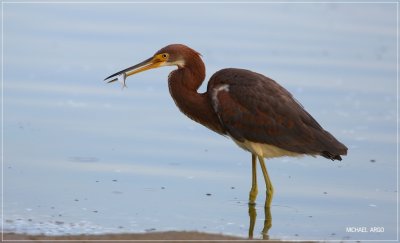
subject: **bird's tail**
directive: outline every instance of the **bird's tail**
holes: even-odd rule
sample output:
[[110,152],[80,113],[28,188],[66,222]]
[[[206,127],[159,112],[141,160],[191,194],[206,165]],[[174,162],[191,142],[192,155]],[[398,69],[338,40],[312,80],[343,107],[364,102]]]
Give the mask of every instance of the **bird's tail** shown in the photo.
[[342,160],[341,156],[336,154],[336,155],[331,153],[328,151],[324,151],[321,153],[321,157],[322,156],[328,159],[331,159],[332,161],[337,160],[341,161]]
[[342,159],[340,155],[347,155],[348,148],[343,144],[336,139],[333,135],[326,131],[324,131],[323,136],[323,137],[320,142],[323,146],[324,148],[322,149],[321,156],[333,160],[337,160],[341,161]]

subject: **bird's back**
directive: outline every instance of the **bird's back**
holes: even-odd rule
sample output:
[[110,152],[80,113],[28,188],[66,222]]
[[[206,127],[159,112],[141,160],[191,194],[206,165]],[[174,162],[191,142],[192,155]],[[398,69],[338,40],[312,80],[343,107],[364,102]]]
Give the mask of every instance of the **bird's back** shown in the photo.
[[274,147],[298,154],[320,155],[333,160],[341,160],[340,155],[347,155],[347,148],[328,132],[323,129],[320,125],[293,97],[288,91],[273,80],[260,74],[250,71],[242,69],[229,68],[218,71],[214,74],[209,81],[207,89],[214,109],[227,133],[236,141],[241,143],[248,142],[271,145]]

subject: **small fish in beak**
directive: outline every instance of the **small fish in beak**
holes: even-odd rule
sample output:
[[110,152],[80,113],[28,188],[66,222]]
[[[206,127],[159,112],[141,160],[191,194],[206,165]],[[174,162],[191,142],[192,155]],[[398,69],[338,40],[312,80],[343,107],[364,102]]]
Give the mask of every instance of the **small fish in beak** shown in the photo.
[[117,81],[121,83],[122,85],[122,89],[126,87],[126,78],[131,75],[147,70],[158,67],[165,66],[167,55],[168,54],[159,54],[145,60],[142,62],[130,67],[116,73],[104,79],[108,83],[109,83]]
[[126,74],[124,73],[120,73],[122,74],[119,74],[117,78],[118,80],[118,82],[120,82],[122,86],[121,90],[122,88],[123,90],[126,86],[127,89],[126,80]]

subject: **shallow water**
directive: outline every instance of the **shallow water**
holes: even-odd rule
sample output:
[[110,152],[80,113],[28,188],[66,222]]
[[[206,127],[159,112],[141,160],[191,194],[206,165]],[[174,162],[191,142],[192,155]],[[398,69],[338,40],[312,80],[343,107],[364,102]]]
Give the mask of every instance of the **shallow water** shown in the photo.
[[[207,67],[207,79],[216,71],[225,67],[242,67],[262,73],[276,80],[290,91],[323,126],[349,147],[349,155],[341,162],[332,162],[322,158],[280,158],[267,161],[267,167],[275,188],[275,194],[271,210],[272,226],[268,233],[270,238],[307,240],[394,240],[397,236],[396,76],[396,4],[349,4],[142,4],[22,4],[4,3],[4,99],[3,222],[5,232],[42,233],[52,235],[89,233],[89,234],[178,230],[193,230],[229,234],[247,237],[250,222],[247,202],[251,179],[250,154],[240,149],[228,139],[215,134],[181,114],[169,96],[166,80],[171,68],[158,69],[127,78],[127,89],[101,82],[106,76],[146,59],[160,48],[170,43],[184,43],[201,52]],[[264,221],[264,184],[259,172],[259,192],[254,238],[261,238]],[[366,227],[368,232],[347,232],[348,227]],[[369,232],[371,227],[379,227],[385,232]]]

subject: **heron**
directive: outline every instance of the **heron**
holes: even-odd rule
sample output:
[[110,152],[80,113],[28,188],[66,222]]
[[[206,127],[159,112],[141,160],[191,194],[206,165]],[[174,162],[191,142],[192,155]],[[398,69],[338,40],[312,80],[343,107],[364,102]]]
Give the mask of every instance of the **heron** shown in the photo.
[[285,156],[297,157],[305,155],[316,156],[322,156],[331,160],[342,160],[341,155],[347,155],[347,147],[322,127],[289,92],[275,81],[259,73],[240,68],[228,68],[217,71],[210,79],[207,85],[207,91],[199,94],[198,90],[205,78],[205,65],[201,58],[200,53],[183,44],[170,44],[161,49],[149,58],[135,65],[118,72],[106,78],[106,82],[122,81],[125,87],[125,79],[129,76],[151,69],[167,66],[177,66],[168,76],[168,83],[169,91],[177,107],[188,117],[221,135],[228,136],[241,148],[251,153],[252,184],[249,196],[249,204],[255,204],[258,192],[257,179],[257,159],[261,167],[266,187],[266,207],[270,207],[274,193],[274,189],[266,167],[264,159],[268,159]]

